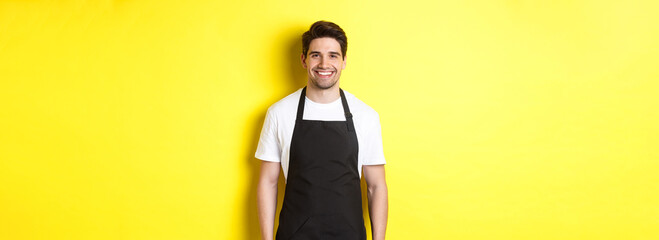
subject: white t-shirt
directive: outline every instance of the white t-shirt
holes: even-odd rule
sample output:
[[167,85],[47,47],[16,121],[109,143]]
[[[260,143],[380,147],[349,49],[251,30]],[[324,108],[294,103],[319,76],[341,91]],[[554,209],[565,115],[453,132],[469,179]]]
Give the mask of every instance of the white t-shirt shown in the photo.
[[[268,109],[256,152],[255,157],[264,161],[281,162],[284,175],[287,179],[289,162],[290,146],[296,118],[298,104],[302,88],[275,103]],[[353,95],[344,90],[345,96],[352,115],[358,142],[358,167],[360,178],[362,165],[378,165],[385,164],[383,149],[379,116],[377,112]],[[316,103],[306,97],[303,120],[346,121],[341,99],[326,104]]]

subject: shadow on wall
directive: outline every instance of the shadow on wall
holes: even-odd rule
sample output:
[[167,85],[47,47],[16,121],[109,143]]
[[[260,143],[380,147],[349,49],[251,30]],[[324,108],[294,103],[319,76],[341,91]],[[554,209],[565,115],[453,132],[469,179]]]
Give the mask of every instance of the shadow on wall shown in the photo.
[[[246,216],[243,226],[245,239],[260,239],[260,228],[258,218],[256,192],[260,169],[260,160],[255,159],[254,155],[257,147],[267,108],[257,109],[259,113],[257,119],[250,119],[252,123],[251,133],[247,134],[251,144],[249,150],[246,154],[246,159],[249,171],[247,182],[249,182],[245,195],[246,207],[245,211]],[[306,84],[307,75],[302,66],[301,67],[300,56],[302,50],[301,35],[307,29],[301,28],[296,31],[286,31],[293,34],[287,34],[283,39],[287,39],[284,46],[286,50],[282,60],[288,63],[288,69],[286,78],[289,80],[280,84],[286,84],[285,92],[282,92],[280,99],[302,87]],[[281,209],[284,195],[285,183],[282,171],[280,175],[278,186],[278,193],[277,208],[275,222],[275,233],[278,225],[279,214]]]

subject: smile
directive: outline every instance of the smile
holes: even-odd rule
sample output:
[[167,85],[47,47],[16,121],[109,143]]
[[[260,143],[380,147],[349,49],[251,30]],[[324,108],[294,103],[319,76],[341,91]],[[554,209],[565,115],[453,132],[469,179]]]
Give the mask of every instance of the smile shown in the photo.
[[314,71],[321,77],[331,77],[334,73],[334,71]]

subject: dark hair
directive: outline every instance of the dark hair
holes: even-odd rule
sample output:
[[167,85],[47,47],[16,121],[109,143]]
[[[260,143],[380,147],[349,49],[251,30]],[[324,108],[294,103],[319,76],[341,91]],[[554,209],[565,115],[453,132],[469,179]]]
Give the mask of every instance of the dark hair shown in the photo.
[[302,45],[303,47],[302,52],[306,57],[309,47],[312,40],[318,38],[329,37],[334,39],[338,42],[341,47],[342,56],[345,58],[347,50],[347,38],[345,32],[336,24],[331,22],[325,21],[318,21],[311,25],[310,29],[302,35]]

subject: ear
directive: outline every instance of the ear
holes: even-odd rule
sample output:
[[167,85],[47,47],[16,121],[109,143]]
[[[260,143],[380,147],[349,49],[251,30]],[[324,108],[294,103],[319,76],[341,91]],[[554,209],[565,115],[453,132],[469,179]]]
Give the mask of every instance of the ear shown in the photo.
[[306,70],[307,66],[306,62],[305,59],[306,61],[306,56],[303,54],[301,54],[300,57],[301,62],[304,69],[305,68]]
[[344,57],[343,60],[342,69],[345,69],[347,61],[347,57]]

